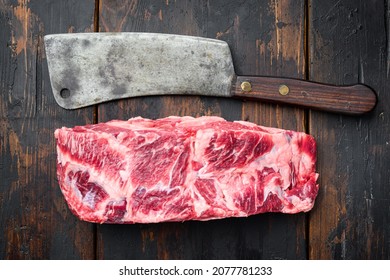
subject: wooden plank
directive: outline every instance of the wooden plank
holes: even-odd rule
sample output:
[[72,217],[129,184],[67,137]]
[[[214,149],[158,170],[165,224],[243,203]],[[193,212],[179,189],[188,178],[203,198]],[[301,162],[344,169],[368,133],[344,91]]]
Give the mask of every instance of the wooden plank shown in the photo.
[[[305,79],[305,1],[270,1],[260,8],[254,13],[259,15],[258,19],[239,33],[246,34],[252,34],[252,38],[244,38],[242,48],[249,48],[245,63],[237,64],[237,74],[269,76],[273,76]],[[258,217],[259,230],[262,234],[263,250],[262,258],[306,259],[306,214],[290,215],[271,214]],[[242,118],[262,125],[300,131],[305,131],[306,127],[305,112],[301,109],[285,106],[272,105],[265,103],[247,101],[243,106]],[[255,25],[259,29],[253,29]],[[246,43],[249,39],[250,43]]]
[[59,107],[54,100],[50,86],[43,45],[43,36],[50,33],[91,31],[93,26],[94,1],[46,1],[44,5],[39,1],[0,1],[0,166],[0,259],[55,259],[94,258],[93,236],[93,226],[79,221],[69,212],[56,180],[56,157],[54,131],[57,127],[91,123],[93,119],[93,109],[89,108],[75,111],[67,111]]
[[[190,35],[207,36],[202,23],[197,23],[203,21],[207,12],[207,6],[198,2],[181,1],[173,3],[164,1],[143,1],[138,3],[130,2],[117,3],[103,1],[100,17],[102,31],[123,31],[160,32]],[[118,226],[104,225],[98,226],[98,246],[97,250],[99,258],[142,258],[147,259],[190,258],[195,257],[189,255],[192,251],[192,244],[185,240],[191,231],[191,223],[164,223],[153,225],[132,225]],[[207,115],[222,115],[228,119],[240,119],[240,102],[213,98],[189,97],[177,97],[159,97],[137,98],[106,104],[99,106],[98,117],[100,122],[116,118],[124,119],[135,116],[141,116],[154,119],[171,115],[190,115],[194,116]],[[228,109],[224,114],[220,111],[223,105]]]
[[[304,77],[304,15],[304,1],[295,6],[285,1],[260,1],[152,1],[108,1],[102,0],[100,8],[100,30],[104,32],[113,31],[128,31],[159,32],[192,35],[221,39],[227,41],[231,47],[237,73],[241,75],[274,74],[296,77]],[[168,223],[141,225],[99,225],[97,235],[97,258],[112,259],[138,258],[145,259],[215,259],[306,258],[305,229],[305,214],[291,216],[276,214],[266,214],[244,219],[231,219],[203,222]],[[124,119],[138,115],[149,118],[157,118],[173,115],[218,115],[230,120],[246,119],[259,123],[304,131],[304,111],[249,102],[243,107],[241,101],[217,98],[185,97],[147,97],[113,102],[99,106],[98,113],[99,122],[117,118]]]
[[310,75],[311,80],[338,84],[365,83],[377,91],[379,101],[376,108],[371,114],[360,117],[350,117],[314,112],[310,112],[310,132],[317,138],[320,179],[320,195],[316,206],[310,217],[310,259],[389,259],[390,255],[390,187],[390,160],[390,136],[389,61],[389,9],[387,1],[329,1],[311,0],[309,9]]

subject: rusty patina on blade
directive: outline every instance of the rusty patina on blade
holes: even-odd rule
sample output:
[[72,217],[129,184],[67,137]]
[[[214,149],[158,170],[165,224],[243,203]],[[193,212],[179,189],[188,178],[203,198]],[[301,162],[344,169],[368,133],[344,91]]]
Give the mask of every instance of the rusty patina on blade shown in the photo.
[[138,96],[180,94],[216,96],[230,96],[230,88],[235,75],[230,51],[226,42],[218,40],[197,37],[166,34],[144,33],[76,33],[72,34],[62,34],[46,35],[44,39],[51,83],[54,95],[58,104],[67,109],[74,109],[111,100]]

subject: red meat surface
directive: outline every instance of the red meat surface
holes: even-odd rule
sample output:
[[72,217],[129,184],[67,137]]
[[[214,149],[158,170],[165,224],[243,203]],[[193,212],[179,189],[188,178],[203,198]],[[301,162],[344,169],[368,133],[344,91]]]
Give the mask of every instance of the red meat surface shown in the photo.
[[57,172],[60,188],[72,212],[82,220],[99,223],[154,223],[168,221],[205,220],[231,217],[242,217],[267,212],[296,213],[312,209],[319,187],[316,181],[319,175],[315,172],[316,152],[316,143],[312,136],[305,133],[259,126],[252,123],[242,121],[230,122],[218,117],[171,117],[155,120],[138,117],[125,121],[114,120],[106,123],[57,129],[55,135],[57,142]]

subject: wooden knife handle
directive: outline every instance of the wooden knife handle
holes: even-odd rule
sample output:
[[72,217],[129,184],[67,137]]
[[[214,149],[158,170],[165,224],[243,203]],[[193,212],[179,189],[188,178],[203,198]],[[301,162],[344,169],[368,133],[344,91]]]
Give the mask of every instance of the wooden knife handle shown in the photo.
[[350,86],[336,86],[323,84],[301,80],[285,78],[247,76],[246,76],[238,76],[232,90],[233,97],[238,97],[242,99],[247,99],[289,104],[319,110],[331,112],[355,115],[366,113],[370,111],[375,107],[377,100],[375,92],[370,88],[362,84],[358,84]]

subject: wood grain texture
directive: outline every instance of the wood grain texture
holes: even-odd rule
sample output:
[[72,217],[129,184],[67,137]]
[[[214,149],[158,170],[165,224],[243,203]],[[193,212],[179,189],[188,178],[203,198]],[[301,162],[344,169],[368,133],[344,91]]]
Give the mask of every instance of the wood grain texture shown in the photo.
[[[232,95],[238,98],[242,98],[255,101],[276,103],[282,106],[288,105],[302,107],[310,109],[335,113],[353,115],[358,115],[370,112],[376,106],[376,95],[371,88],[361,84],[346,86],[337,86],[311,82],[297,79],[273,77],[243,76],[238,76],[232,90]],[[245,82],[251,89],[246,91],[241,88]]]
[[[93,1],[46,1],[43,6],[37,1],[0,1],[0,179],[0,259],[57,259],[94,258],[93,237],[93,226],[78,221],[68,209],[56,181],[56,157],[54,135],[54,128],[86,123],[90,123],[92,119],[92,110],[88,109],[70,112],[62,109],[55,103],[50,86],[43,46],[43,36],[48,33],[91,30],[93,17]],[[75,13],[81,10],[85,11],[84,18]]]
[[[305,79],[305,8],[304,1],[259,1],[261,3],[249,8],[252,16],[245,18],[249,22],[244,26],[240,24],[239,34],[242,34],[240,40],[232,46],[235,59],[235,68],[238,76],[280,76]],[[260,247],[263,251],[262,258],[281,259],[306,259],[306,223],[307,215],[303,214],[290,216],[273,214],[258,217],[259,232],[264,236],[260,239],[262,243]],[[243,103],[242,114],[242,119],[262,125],[300,131],[305,131],[306,127],[305,110],[288,106],[282,106],[261,102],[247,101]]]
[[[267,214],[245,219],[229,219],[218,221],[201,222],[167,223],[153,225],[132,225],[120,226],[98,225],[98,257],[106,259],[120,258],[173,259],[293,259],[306,257],[305,228],[305,215],[293,215]],[[225,40],[231,48],[236,71],[247,74],[256,74],[260,67],[259,56],[260,41],[267,42],[268,46],[276,48],[281,46],[280,37],[273,41],[273,33],[286,25],[293,25],[288,30],[303,28],[304,10],[302,1],[300,6],[287,6],[286,2],[278,3],[276,8],[272,1],[130,1],[102,1],[100,15],[100,31],[128,31],[159,32],[201,36]],[[100,122],[116,118],[123,119],[139,115],[148,118],[159,118],[171,115],[191,116],[212,115],[221,116],[229,120],[241,120],[243,115],[241,101],[230,99],[198,97],[144,97],[99,105],[98,118]],[[287,45],[276,53],[280,62],[286,54],[294,66],[283,71],[294,77],[299,77],[296,64],[303,65],[303,32],[299,32],[299,40],[294,41],[297,45]],[[279,125],[285,121],[284,125],[303,131],[303,111],[290,109],[280,110],[281,115],[277,115],[274,106],[263,105],[264,109],[275,116]],[[281,15],[284,8],[291,10],[289,21],[279,22],[272,16],[277,8]],[[252,117],[251,112],[256,105],[246,105],[246,118],[259,123],[264,122],[261,118]],[[264,62],[264,67],[271,67],[273,61]],[[263,69],[263,74],[274,74],[268,69]],[[264,33],[264,29],[269,29],[269,33]],[[284,40],[292,39],[285,36]],[[279,62],[279,68],[284,65]]]
[[322,1],[312,0],[309,11],[310,79],[320,82],[333,83],[341,85],[362,82],[372,87],[378,93],[378,105],[371,114],[360,117],[345,117],[315,112],[310,112],[310,131],[318,141],[318,151],[320,179],[321,188],[317,204],[310,217],[310,259],[390,259],[390,178],[390,146],[389,137],[390,133],[389,64],[389,7],[386,1]]

